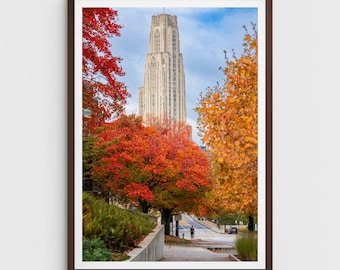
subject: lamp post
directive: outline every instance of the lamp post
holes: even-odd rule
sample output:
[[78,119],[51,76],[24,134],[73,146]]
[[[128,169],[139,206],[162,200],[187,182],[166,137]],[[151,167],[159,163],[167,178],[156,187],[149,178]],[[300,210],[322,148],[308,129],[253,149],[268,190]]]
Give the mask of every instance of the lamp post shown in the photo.
[[[181,219],[181,215],[180,214],[176,214],[175,218],[176,222],[176,237],[179,237],[179,220]],[[182,177],[183,177],[183,172],[179,172],[179,176]]]

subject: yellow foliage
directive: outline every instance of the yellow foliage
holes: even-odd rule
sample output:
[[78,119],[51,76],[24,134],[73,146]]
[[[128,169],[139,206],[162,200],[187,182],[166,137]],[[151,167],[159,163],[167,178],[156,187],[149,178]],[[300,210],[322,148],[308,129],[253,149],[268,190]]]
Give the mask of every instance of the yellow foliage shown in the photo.
[[213,172],[215,179],[220,179],[215,184],[211,192],[211,203],[218,207],[222,205],[225,211],[234,211],[257,214],[257,169],[258,117],[257,104],[258,100],[257,63],[257,33],[254,28],[255,35],[251,35],[247,33],[244,38],[244,53],[238,58],[233,59],[233,61],[226,60],[227,67],[224,70],[226,78],[223,86],[218,85],[199,100],[199,105],[196,109],[199,115],[198,122],[198,127],[203,135],[203,141],[210,147],[213,154],[211,158],[214,165],[214,170]]
[[250,35],[248,34],[246,34],[244,38],[244,41],[248,41],[248,43],[251,39]]

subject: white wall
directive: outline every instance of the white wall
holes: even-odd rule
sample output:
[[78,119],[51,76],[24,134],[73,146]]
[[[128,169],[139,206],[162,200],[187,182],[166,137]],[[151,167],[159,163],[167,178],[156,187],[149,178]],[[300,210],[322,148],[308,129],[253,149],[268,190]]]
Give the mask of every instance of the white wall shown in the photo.
[[0,221],[0,269],[32,269],[39,270],[46,269],[53,270],[66,269],[67,265],[67,228],[66,213],[67,175],[66,171],[67,161],[67,132],[66,128],[67,118],[66,110],[67,94],[67,64],[66,60],[67,44],[66,36],[67,24],[66,10],[67,2],[63,0],[40,0],[20,1],[3,1],[0,7],[0,63],[1,68],[0,99],[1,130],[0,135],[1,170]]
[[[66,183],[67,146],[66,135],[66,103],[67,99],[66,64],[66,0],[61,0],[3,1],[0,8],[0,65],[1,69],[0,98],[1,131],[0,136],[1,169],[0,224],[0,269],[18,269],[53,270],[66,269],[67,262]],[[339,17],[335,0],[325,0],[321,2],[314,0],[295,1],[291,0],[282,1],[274,0],[274,213],[274,270],[315,269],[333,269],[337,265],[340,237],[337,232],[339,224],[339,162],[340,142],[339,69],[340,58],[338,49]]]
[[163,258],[164,242],[164,225],[157,225],[153,232],[152,232],[146,237],[143,240],[139,245],[138,247],[134,249],[130,252],[128,254],[130,257],[128,261],[130,262],[134,261],[139,262],[143,261],[146,262],[154,262],[159,261]]

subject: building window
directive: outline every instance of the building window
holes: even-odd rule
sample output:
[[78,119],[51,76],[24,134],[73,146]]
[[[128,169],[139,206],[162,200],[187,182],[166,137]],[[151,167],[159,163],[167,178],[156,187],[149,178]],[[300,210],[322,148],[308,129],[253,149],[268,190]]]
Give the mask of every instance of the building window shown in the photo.
[[154,50],[155,52],[159,52],[160,50],[160,34],[158,29],[157,29],[154,36]]

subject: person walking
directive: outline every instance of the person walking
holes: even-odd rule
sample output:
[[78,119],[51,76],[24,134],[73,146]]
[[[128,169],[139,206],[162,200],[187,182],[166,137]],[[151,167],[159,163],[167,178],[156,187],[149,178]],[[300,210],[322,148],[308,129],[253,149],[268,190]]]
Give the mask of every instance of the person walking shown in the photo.
[[194,239],[194,234],[195,230],[193,226],[192,226],[190,230],[191,235],[191,239]]

